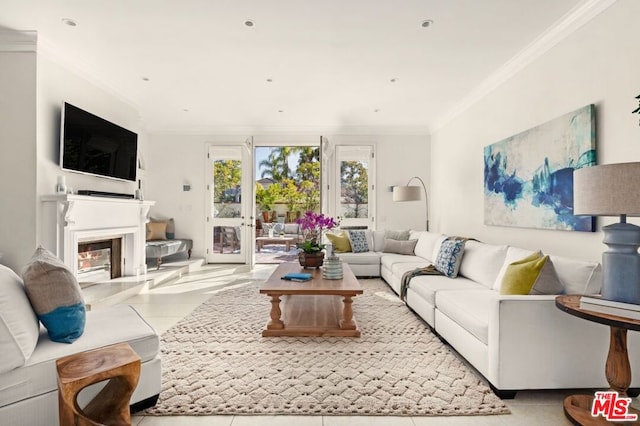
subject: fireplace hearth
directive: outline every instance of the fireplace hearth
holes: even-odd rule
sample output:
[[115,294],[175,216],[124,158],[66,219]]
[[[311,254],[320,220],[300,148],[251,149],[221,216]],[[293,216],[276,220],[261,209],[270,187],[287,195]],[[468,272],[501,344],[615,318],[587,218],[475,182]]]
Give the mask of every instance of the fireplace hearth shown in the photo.
[[94,281],[102,279],[114,279],[122,276],[122,238],[110,238],[93,241],[82,242],[78,243],[78,280],[83,281],[90,280]]

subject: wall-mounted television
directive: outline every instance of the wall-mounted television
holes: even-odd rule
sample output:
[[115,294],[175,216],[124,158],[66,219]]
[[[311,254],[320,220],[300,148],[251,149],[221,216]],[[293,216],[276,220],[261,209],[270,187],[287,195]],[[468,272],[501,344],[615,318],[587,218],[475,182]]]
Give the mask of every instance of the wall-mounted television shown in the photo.
[[136,181],[137,159],[137,134],[77,107],[65,102],[62,109],[61,120],[60,165],[65,170],[129,181]]

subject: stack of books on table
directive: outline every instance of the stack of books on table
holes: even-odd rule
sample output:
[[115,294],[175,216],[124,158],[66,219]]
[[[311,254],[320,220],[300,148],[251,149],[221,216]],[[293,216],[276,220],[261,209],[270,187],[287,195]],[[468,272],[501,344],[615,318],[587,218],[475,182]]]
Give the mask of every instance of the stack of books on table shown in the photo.
[[640,305],[613,301],[600,298],[596,296],[582,296],[580,299],[580,308],[591,311],[628,318],[636,320],[640,320]]

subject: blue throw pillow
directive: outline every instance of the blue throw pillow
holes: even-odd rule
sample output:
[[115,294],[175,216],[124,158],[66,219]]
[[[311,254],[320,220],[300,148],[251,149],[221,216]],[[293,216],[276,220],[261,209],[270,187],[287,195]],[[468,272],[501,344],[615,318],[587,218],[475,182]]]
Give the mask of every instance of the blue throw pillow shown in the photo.
[[369,252],[369,248],[366,236],[366,231],[362,230],[349,230],[349,238],[353,253]]
[[461,262],[464,253],[465,241],[463,240],[446,240],[442,242],[434,267],[440,272],[449,278],[453,278],[457,277]]
[[40,246],[27,265],[23,273],[24,286],[29,299],[38,318],[47,330],[51,341],[66,343],[72,343],[83,334],[86,317],[85,306],[80,287],[74,275],[63,262],[50,252]]

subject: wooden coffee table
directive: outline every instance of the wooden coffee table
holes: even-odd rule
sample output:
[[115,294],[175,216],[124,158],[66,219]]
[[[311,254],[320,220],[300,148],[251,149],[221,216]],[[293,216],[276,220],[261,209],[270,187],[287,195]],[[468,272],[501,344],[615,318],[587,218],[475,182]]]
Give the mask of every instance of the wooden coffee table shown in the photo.
[[[327,280],[323,278],[321,269],[303,269],[298,263],[288,262],[279,265],[271,276],[260,288],[260,293],[265,294],[271,298],[270,319],[262,333],[262,337],[277,336],[319,336],[360,337],[360,332],[352,312],[352,298],[363,293],[362,287],[347,264],[343,264],[343,278],[339,280]],[[301,273],[311,273],[313,277],[312,281],[300,282],[284,280],[280,278],[289,273]]]

